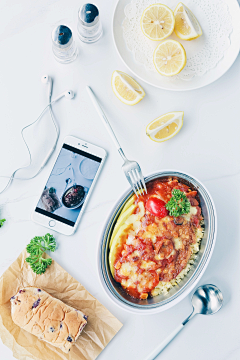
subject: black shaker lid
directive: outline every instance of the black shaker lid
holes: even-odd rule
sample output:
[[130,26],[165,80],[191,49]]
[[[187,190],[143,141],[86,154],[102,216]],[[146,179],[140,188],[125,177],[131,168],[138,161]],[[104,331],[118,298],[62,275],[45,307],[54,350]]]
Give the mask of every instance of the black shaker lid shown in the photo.
[[70,46],[73,41],[72,33],[71,29],[64,25],[59,25],[53,30],[52,35],[52,40],[55,46],[61,48],[65,48],[69,46]]
[[99,20],[99,12],[98,8],[94,5],[89,3],[85,4],[79,9],[79,18],[81,22],[84,26],[88,26],[90,27],[96,25]]

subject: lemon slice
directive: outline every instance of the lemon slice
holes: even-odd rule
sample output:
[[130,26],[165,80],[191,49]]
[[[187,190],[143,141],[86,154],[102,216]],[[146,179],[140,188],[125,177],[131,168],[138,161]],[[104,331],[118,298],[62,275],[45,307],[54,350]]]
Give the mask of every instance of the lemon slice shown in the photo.
[[175,33],[180,39],[185,40],[192,40],[197,38],[201,36],[202,34],[202,30],[200,25],[198,21],[194,15],[191,11],[187,6],[180,2],[177,6],[174,12],[175,18]]
[[155,41],[159,41],[164,39],[171,35],[174,29],[175,24],[175,20],[174,15],[172,10],[165,5],[161,4],[154,4],[146,8],[143,13],[141,19],[141,28],[144,35],[150,39]]
[[177,41],[168,39],[164,41],[158,45],[159,46],[155,49],[153,58],[154,64],[157,70],[161,75],[168,76],[173,76],[178,74],[183,69],[186,64],[187,59],[185,50],[183,46]]
[[175,136],[180,130],[183,124],[183,120],[184,112],[179,111],[181,112],[172,112],[165,114],[161,116],[149,123],[146,129],[146,133],[148,137],[149,136],[151,140],[158,142],[163,142],[168,140]]
[[114,71],[112,75],[111,86],[112,84],[112,89],[115,95],[117,96],[119,100],[128,105],[134,105],[141,101],[145,95],[145,93],[142,87],[131,77],[127,74],[123,72],[119,71]]

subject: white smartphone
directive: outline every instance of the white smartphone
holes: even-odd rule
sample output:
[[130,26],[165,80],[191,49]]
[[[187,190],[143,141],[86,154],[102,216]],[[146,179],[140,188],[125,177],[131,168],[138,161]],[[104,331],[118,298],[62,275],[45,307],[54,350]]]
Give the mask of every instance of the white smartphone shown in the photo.
[[64,140],[62,147],[49,177],[32,214],[32,220],[44,226],[66,235],[70,235],[74,233],[77,227],[93,189],[102,168],[107,155],[104,149],[87,142],[81,139],[71,136],[67,136]]

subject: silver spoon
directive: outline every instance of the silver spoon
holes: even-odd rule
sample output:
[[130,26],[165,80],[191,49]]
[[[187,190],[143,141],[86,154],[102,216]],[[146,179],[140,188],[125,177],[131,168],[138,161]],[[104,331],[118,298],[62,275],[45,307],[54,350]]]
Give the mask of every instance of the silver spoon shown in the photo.
[[221,290],[214,285],[208,284],[197,288],[192,297],[193,310],[190,316],[173,332],[148,356],[144,360],[152,360],[156,358],[158,354],[162,352],[164,349],[175,337],[196,314],[210,315],[214,314],[221,309],[223,302],[223,296]]

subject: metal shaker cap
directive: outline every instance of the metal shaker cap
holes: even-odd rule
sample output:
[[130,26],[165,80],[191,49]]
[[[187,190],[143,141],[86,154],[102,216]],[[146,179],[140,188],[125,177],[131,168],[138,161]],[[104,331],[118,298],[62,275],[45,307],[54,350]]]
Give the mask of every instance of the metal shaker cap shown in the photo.
[[53,43],[57,48],[64,49],[68,47],[72,44],[73,40],[72,32],[71,29],[64,25],[58,25],[52,32],[52,41]]
[[82,24],[83,25],[87,27],[91,27],[95,25],[99,22],[99,12],[98,8],[95,5],[88,3],[86,4],[84,4],[79,10],[79,14],[78,12],[79,19]]

